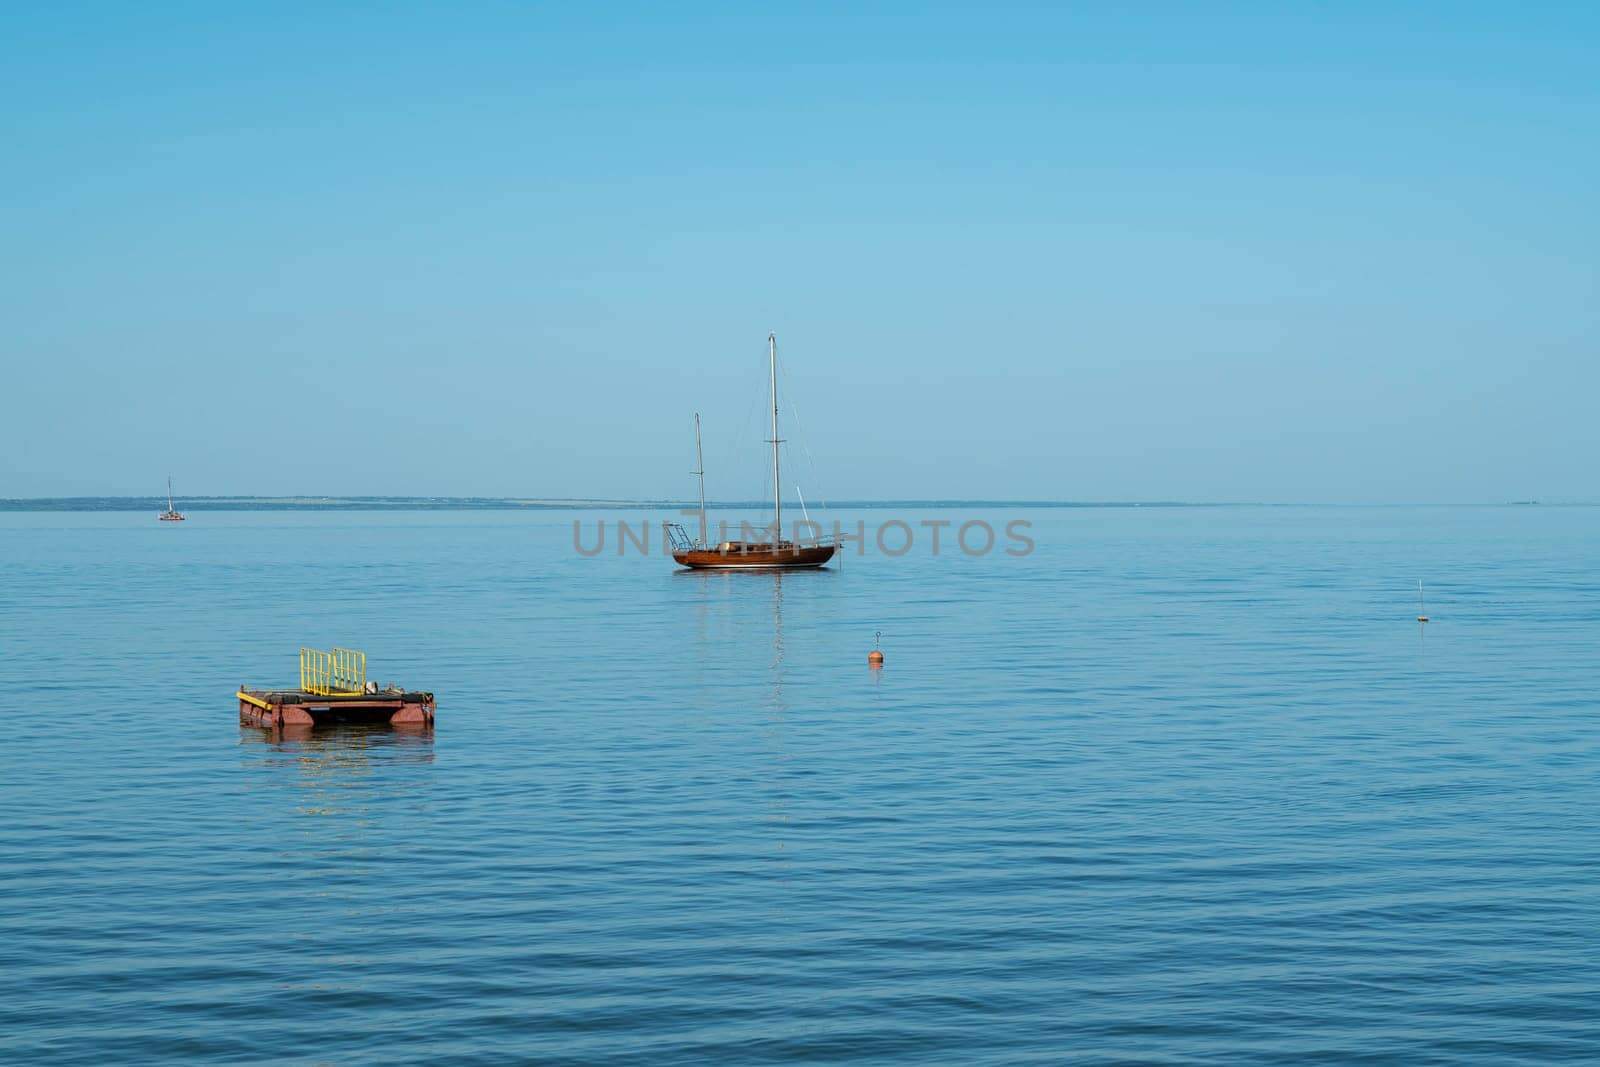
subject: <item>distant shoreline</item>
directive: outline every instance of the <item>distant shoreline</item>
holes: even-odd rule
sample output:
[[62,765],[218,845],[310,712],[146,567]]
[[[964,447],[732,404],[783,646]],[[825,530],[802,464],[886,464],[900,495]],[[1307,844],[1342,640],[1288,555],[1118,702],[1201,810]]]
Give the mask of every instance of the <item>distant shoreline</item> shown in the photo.
[[[460,511],[481,510],[681,510],[699,507],[695,502],[665,500],[651,501],[629,500],[486,497],[316,496],[271,497],[229,496],[225,497],[184,497],[178,501],[180,511],[391,511],[412,510]],[[947,500],[858,500],[829,502],[830,509],[949,508],[1134,508],[1138,507],[1197,508],[1260,506],[1247,503],[1197,503],[1173,501],[1091,502],[951,499]],[[164,509],[166,497],[60,497],[0,499],[0,512],[133,512]],[[706,506],[719,509],[771,508],[770,500],[756,501],[708,501]]]
[[[251,512],[302,511],[557,511],[596,510],[673,511],[697,508],[696,502],[550,498],[363,496],[291,496],[287,497],[221,496],[217,497],[186,497],[178,500],[179,510],[187,512],[222,511]],[[1354,507],[1428,506],[1392,504],[1343,504],[1232,502],[990,500],[978,499],[927,499],[923,500],[852,500],[828,502],[827,508],[856,510],[980,508],[1087,509],[1166,508],[1173,509],[1339,506]],[[123,512],[160,511],[166,506],[165,497],[104,497],[0,498],[0,512]],[[1503,503],[1443,505],[1439,506],[1534,507],[1596,506],[1586,502],[1555,502],[1513,501]],[[753,501],[707,501],[708,508],[748,510],[770,508],[770,500]]]

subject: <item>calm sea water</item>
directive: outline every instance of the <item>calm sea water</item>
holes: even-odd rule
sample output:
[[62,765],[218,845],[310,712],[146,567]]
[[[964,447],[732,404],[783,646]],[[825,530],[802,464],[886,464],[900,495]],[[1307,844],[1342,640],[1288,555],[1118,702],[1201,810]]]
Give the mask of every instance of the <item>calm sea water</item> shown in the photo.
[[[841,570],[780,576],[679,574],[660,559],[577,556],[569,513],[196,513],[180,527],[140,514],[0,514],[0,1060],[17,1063],[264,1062],[1479,1063],[1600,1062],[1600,509],[1282,509],[1034,511],[980,516],[1033,521],[1033,555],[849,557]],[[290,682],[300,645],[365,648],[371,675],[437,691],[439,724],[431,734],[345,729],[286,739],[237,726],[236,685]],[[1430,626],[1415,623],[1417,579],[1427,580]],[[866,669],[879,630],[888,666]],[[979,514],[908,512],[909,522]]]

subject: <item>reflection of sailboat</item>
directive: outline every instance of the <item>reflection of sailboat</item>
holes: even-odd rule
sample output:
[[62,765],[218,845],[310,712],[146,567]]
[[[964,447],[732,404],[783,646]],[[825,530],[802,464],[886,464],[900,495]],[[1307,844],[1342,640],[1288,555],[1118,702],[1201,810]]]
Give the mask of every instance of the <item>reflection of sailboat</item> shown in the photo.
[[769,370],[771,382],[772,417],[772,464],[774,503],[773,520],[768,541],[724,541],[712,547],[708,541],[704,491],[704,465],[700,450],[699,418],[696,414],[697,473],[700,478],[700,539],[691,540],[680,524],[668,524],[675,561],[683,566],[696,569],[764,570],[773,569],[801,569],[822,567],[834,554],[836,547],[832,542],[813,541],[809,543],[782,540],[778,420],[775,335],[769,335]]
[[185,521],[185,516],[175,510],[173,503],[171,479],[169,475],[168,482],[168,508],[158,515],[159,520],[168,522],[175,521]]
[[783,695],[784,653],[782,611],[783,592],[782,587],[782,573],[773,574],[773,658],[771,667],[773,675],[773,705],[775,710],[781,711],[785,710]]

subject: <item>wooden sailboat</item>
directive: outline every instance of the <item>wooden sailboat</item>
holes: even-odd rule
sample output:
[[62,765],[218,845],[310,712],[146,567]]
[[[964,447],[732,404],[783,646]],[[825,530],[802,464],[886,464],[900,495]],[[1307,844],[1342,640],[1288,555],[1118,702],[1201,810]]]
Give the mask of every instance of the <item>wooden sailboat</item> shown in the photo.
[[772,457],[774,504],[772,527],[767,531],[772,538],[765,541],[723,541],[714,545],[709,543],[704,490],[704,467],[701,449],[699,415],[695,415],[697,461],[700,495],[700,537],[692,540],[680,524],[669,524],[673,558],[680,565],[694,569],[760,570],[818,568],[827,563],[835,553],[836,545],[830,542],[796,542],[782,539],[781,491],[779,447],[775,335],[769,334],[769,370],[772,406]]
[[175,510],[173,503],[171,479],[169,475],[168,482],[168,508],[164,511],[160,513],[158,517],[161,522],[185,521],[185,516]]

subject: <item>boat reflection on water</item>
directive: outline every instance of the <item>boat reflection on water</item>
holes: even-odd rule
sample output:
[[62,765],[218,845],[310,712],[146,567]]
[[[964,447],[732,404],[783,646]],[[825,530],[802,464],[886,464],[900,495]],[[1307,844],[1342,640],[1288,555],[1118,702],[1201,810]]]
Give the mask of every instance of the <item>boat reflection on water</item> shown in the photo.
[[[703,569],[683,569],[674,573],[699,583],[700,592],[692,608],[696,626],[696,662],[701,666],[696,680],[703,684],[708,682],[710,668],[725,659],[731,642],[744,646],[753,635],[757,611],[770,618],[771,657],[768,663],[768,708],[779,715],[787,710],[784,694],[785,676],[783,618],[783,588],[786,572],[778,569],[736,576],[725,570]],[[804,581],[814,574],[829,572],[805,571],[803,577],[790,579]]]
[[287,785],[295,790],[295,810],[309,815],[363,814],[371,807],[392,803],[424,783],[405,773],[410,766],[434,763],[434,730],[430,727],[344,724],[324,727],[288,726],[276,729],[241,727],[239,740],[248,765],[253,769],[294,772],[288,780],[275,773],[273,785]]

